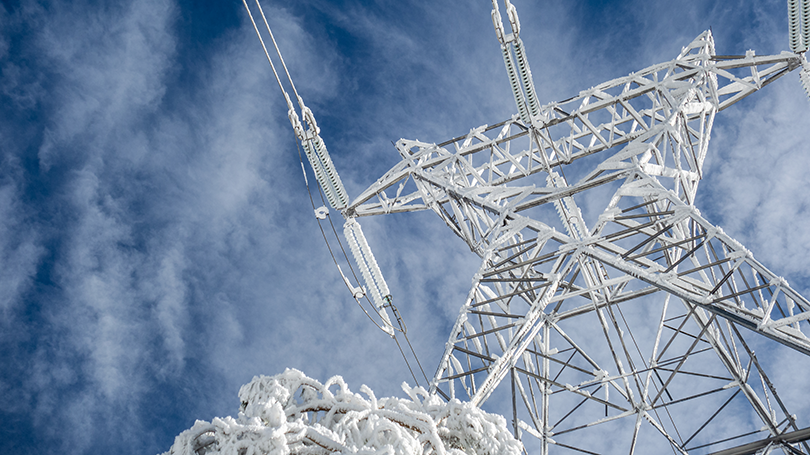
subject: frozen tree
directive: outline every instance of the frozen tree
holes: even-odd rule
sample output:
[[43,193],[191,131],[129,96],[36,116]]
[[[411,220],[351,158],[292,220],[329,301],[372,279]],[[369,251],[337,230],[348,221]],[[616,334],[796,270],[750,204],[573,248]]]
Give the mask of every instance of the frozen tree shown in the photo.
[[283,373],[271,377],[257,376],[239,390],[241,406],[237,417],[214,418],[211,422],[196,421],[193,427],[181,433],[166,455],[192,455],[215,454],[251,455],[322,454],[332,453],[353,454],[438,454],[458,455],[519,454],[523,446],[510,433],[502,416],[487,413],[469,404],[454,399],[447,403],[419,387],[411,388],[405,383],[401,386],[410,399],[390,398],[378,399],[366,385],[361,386],[360,394],[351,392],[341,376],[334,376],[323,384],[294,369],[288,369]]

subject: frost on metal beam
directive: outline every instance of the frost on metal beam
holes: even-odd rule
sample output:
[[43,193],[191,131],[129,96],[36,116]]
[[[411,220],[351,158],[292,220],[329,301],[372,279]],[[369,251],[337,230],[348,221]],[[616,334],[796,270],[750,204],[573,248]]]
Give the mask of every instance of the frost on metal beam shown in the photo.
[[[702,217],[694,204],[716,114],[806,63],[802,56],[787,52],[777,55],[716,56],[710,31],[697,36],[675,59],[595,86],[571,98],[532,109],[526,84],[521,82],[514,43],[518,29],[505,36],[496,6],[493,17],[519,112],[503,122],[473,128],[466,134],[438,144],[401,139],[396,145],[402,160],[350,204],[346,211],[359,216],[432,209],[483,261],[451,332],[431,386],[434,391],[484,406],[511,377],[514,431],[538,438],[542,454],[554,446],[593,453],[604,451],[583,434],[625,434],[631,452],[654,439],[657,451],[687,452],[778,436],[797,430],[796,419],[780,399],[744,338],[754,332],[810,356],[810,302],[756,259],[745,247]],[[748,427],[728,423],[741,408],[749,414]],[[705,411],[695,419],[694,406]]]
[[695,40],[674,60],[601,84],[565,101],[550,103],[540,108],[540,114],[533,124],[527,124],[517,116],[493,127],[481,126],[443,146],[401,139],[396,145],[404,159],[349,205],[359,216],[425,209],[440,200],[428,196],[422,187],[408,180],[419,169],[435,175],[452,175],[455,181],[465,186],[497,186],[525,179],[554,167],[567,167],[577,160],[598,153],[606,154],[604,161],[578,183],[584,185],[608,171],[628,166],[631,161],[667,140],[674,140],[679,152],[649,163],[665,168],[676,168],[670,175],[678,173],[685,198],[691,201],[702,173],[702,165],[708,149],[708,141],[715,114],[800,66],[803,62],[796,54],[786,53],[773,56],[756,56],[752,53],[739,58],[715,60],[711,35],[707,31]]

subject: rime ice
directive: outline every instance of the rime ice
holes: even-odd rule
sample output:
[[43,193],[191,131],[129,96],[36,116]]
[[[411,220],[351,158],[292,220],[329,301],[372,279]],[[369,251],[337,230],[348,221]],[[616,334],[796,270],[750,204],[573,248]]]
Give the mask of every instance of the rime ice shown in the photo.
[[211,422],[197,421],[194,426],[177,436],[173,445],[164,455],[242,454],[251,455],[322,454],[332,453],[353,454],[386,454],[509,455],[521,453],[522,444],[513,438],[502,416],[487,413],[469,404],[454,400],[445,402],[420,387],[412,388],[403,383],[402,387],[409,398],[378,398],[363,384],[359,394],[352,392],[340,376],[334,376],[323,384],[294,369],[288,369],[283,373],[270,377],[258,376],[239,390],[241,406],[237,417],[214,418]]

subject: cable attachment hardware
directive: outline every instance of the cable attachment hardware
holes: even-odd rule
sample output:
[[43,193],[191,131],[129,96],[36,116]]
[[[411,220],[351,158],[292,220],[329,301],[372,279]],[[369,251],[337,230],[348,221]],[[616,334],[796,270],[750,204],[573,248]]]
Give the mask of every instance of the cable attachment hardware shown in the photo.
[[341,266],[336,264],[339,272],[345,283],[355,299],[359,300],[366,295],[366,290],[364,286],[359,286],[357,287],[353,286],[349,280],[342,271]]
[[386,306],[391,308],[396,320],[399,327],[398,331],[402,332],[405,335],[407,335],[407,328],[402,317],[397,308],[393,303],[392,295],[388,295],[383,298],[386,302]]
[[507,15],[515,37],[516,39],[519,35],[520,31],[520,24],[518,16],[516,9],[509,0],[504,0],[505,5],[507,10]]
[[506,40],[503,23],[500,14],[497,3],[497,0],[493,0],[493,9],[491,15],[492,20],[496,33],[498,39],[501,44],[504,44]]
[[326,219],[327,215],[328,216],[329,212],[328,208],[324,206],[322,206],[314,210],[315,215],[317,219],[322,220]]

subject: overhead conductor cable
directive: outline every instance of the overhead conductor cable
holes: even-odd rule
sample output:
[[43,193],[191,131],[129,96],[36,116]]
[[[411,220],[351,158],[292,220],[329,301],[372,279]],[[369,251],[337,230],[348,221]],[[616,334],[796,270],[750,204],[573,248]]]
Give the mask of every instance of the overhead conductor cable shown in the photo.
[[[320,135],[320,130],[312,112],[304,103],[298,93],[260,3],[256,0],[256,4],[260,12],[275,49],[301,110],[301,119],[283,86],[246,0],[242,0],[288,107],[288,116],[296,136],[300,142],[326,199],[333,208],[342,212],[348,206],[349,200],[348,195]],[[396,330],[402,333],[426,381],[427,377],[407,336],[407,330],[403,321],[392,301],[392,297],[378,265],[359,225],[353,218],[349,218],[344,227],[344,233],[356,262],[367,285],[368,293],[360,287],[355,287],[343,273],[340,266],[332,255],[339,272],[355,299],[360,299],[370,293],[372,304],[382,320],[382,326],[372,319],[374,323],[394,339],[417,386],[419,382],[396,336]],[[324,206],[315,210],[313,200],[313,208],[319,220],[324,219],[329,215]],[[394,327],[387,313],[386,307],[390,307],[394,313],[399,328]],[[322,228],[321,228],[327,247],[332,252]],[[309,188],[302,162],[305,182]],[[369,313],[361,306],[362,310],[370,317]],[[349,260],[344,250],[344,259]],[[306,131],[303,123],[307,125]]]
[[[320,131],[311,109],[306,106],[298,93],[262,8],[258,0],[256,3],[272,41],[275,49],[301,110],[301,117],[308,127],[305,131],[288,95],[282,85],[263,40],[245,0],[243,1],[264,49],[289,108],[288,115],[296,135],[300,140],[317,179],[330,205],[337,210],[343,210],[348,204],[348,196],[320,135]],[[386,324],[387,329],[393,332],[392,326],[384,308],[386,302],[390,304],[390,293],[380,270],[358,223],[352,219],[348,220],[343,232],[349,243],[356,261],[371,293],[374,304]]]
[[320,131],[310,109],[304,103],[298,93],[262,8],[258,0],[256,3],[283,68],[300,107],[303,120],[308,126],[306,132],[300,122],[288,95],[281,85],[278,75],[270,58],[263,40],[245,0],[242,0],[252,21],[280,87],[288,105],[288,115],[298,138],[301,142],[318,181],[331,206],[337,210],[345,210],[349,200],[346,190],[336,171],[323,141],[319,135]]
[[[347,205],[348,197],[320,136],[318,127],[311,110],[304,104],[302,99],[298,94],[292,79],[265,15],[258,0],[256,2],[266,27],[285,72],[302,111],[302,116],[309,127],[306,132],[303,126],[289,96],[283,86],[246,0],[242,1],[249,16],[280,89],[288,106],[288,116],[296,136],[300,140],[317,179],[330,205],[339,210]],[[382,276],[377,267],[377,273],[382,281]],[[390,320],[385,316],[388,325],[390,326]],[[367,243],[363,241],[370,254]],[[306,171],[304,177],[306,181]]]

